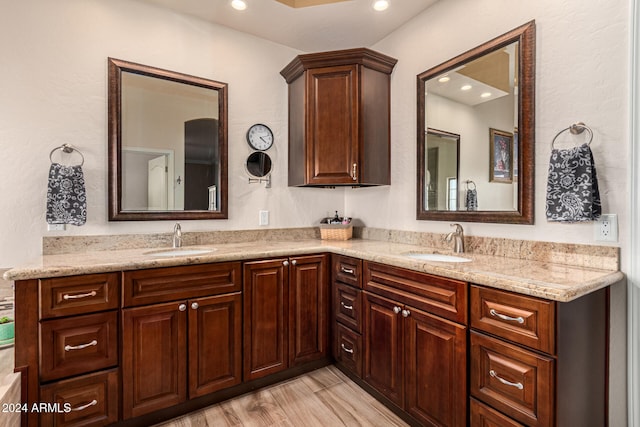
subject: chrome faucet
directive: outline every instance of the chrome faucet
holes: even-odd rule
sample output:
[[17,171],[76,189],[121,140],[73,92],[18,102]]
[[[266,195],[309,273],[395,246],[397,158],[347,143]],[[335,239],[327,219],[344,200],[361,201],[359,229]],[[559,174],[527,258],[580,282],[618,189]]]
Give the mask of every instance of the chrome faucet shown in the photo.
[[178,248],[182,247],[182,236],[181,227],[179,223],[176,223],[174,227],[173,234],[173,248]]
[[461,225],[457,223],[451,224],[451,226],[455,227],[455,231],[451,232],[446,235],[444,239],[447,242],[451,242],[453,238],[454,243],[453,248],[453,253],[464,253],[464,231]]

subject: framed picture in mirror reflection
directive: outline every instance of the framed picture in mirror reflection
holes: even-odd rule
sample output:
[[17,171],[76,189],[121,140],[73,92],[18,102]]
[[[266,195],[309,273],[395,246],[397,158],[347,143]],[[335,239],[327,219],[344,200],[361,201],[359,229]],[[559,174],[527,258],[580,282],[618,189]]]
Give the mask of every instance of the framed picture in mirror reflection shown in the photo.
[[512,133],[490,128],[490,174],[489,181],[494,182],[513,183],[513,142],[514,142]]

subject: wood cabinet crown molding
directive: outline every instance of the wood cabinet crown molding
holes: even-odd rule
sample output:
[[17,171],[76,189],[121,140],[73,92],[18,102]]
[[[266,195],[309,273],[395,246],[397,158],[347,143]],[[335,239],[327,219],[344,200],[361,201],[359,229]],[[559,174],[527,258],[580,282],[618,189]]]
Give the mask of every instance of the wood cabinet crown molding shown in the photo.
[[377,71],[390,75],[398,60],[367,48],[356,48],[350,49],[297,55],[280,73],[289,84],[300,76],[307,69],[341,65],[354,64],[362,65]]

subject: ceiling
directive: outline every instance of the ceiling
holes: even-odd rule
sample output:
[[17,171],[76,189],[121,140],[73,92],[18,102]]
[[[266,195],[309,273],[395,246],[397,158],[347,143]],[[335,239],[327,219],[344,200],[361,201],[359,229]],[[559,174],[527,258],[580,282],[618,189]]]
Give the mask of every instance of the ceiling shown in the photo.
[[[136,0],[173,10],[180,13],[195,16],[210,22],[228,27],[306,52],[312,52],[371,46],[438,1],[439,0],[390,0],[390,7],[382,12],[373,11],[373,0],[354,0],[340,1],[306,7],[290,7],[277,0],[246,0],[247,10],[237,11],[230,6],[231,0]],[[288,1],[284,3],[295,4]]]

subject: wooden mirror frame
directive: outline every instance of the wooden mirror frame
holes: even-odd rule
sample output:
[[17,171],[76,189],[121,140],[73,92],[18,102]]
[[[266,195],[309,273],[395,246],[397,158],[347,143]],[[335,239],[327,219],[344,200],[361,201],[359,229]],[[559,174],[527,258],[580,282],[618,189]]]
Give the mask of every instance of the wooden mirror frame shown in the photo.
[[[227,109],[227,84],[207,79],[152,67],[112,58],[108,58],[108,161],[109,199],[108,203],[109,221],[185,220],[196,219],[228,219],[228,159],[227,128],[228,124]],[[218,130],[220,173],[220,209],[215,211],[203,210],[172,210],[160,211],[122,210],[122,161],[121,156],[122,140],[121,117],[122,110],[121,105],[122,73],[123,71],[205,88],[217,91],[218,95],[218,111],[219,123]]]
[[[422,73],[417,76],[417,220],[506,223],[515,224],[534,224],[534,205],[535,193],[534,189],[535,123],[535,21],[531,21],[513,30]],[[519,42],[519,73],[518,77],[519,103],[518,114],[519,148],[518,166],[519,170],[518,187],[518,209],[513,211],[429,211],[424,209],[424,171],[426,167],[424,163],[425,153],[425,89],[426,81],[445,72],[449,71],[514,42]]]

